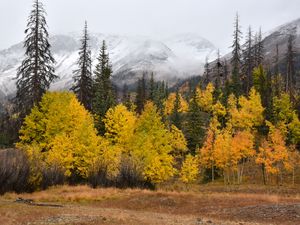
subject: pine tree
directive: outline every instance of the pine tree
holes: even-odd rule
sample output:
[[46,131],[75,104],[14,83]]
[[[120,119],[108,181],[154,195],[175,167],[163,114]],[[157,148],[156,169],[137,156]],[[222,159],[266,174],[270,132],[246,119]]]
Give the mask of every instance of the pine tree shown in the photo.
[[221,85],[222,69],[223,66],[220,59],[220,52],[218,48],[217,57],[217,61],[215,66],[216,68],[215,67],[216,73],[215,86],[214,95],[215,99],[218,99],[221,94]]
[[208,63],[209,60],[207,55],[204,67],[205,71],[204,72],[204,86],[205,86],[209,83],[210,79],[209,78],[210,75],[209,62]]
[[109,59],[109,56],[107,51],[107,47],[105,41],[103,41],[100,51],[99,57],[97,58],[98,62],[96,68],[94,72],[95,76],[95,80],[93,88],[94,92],[93,105],[93,112],[98,116],[97,128],[100,133],[104,133],[105,128],[102,120],[109,109],[114,106],[116,102],[114,93],[111,81],[112,69]]
[[152,71],[151,75],[149,87],[149,100],[153,102],[155,97],[155,86],[154,75]]
[[189,109],[187,114],[186,135],[187,140],[188,144],[188,147],[194,156],[196,152],[199,147],[202,147],[205,135],[205,129],[206,121],[208,116],[203,112],[201,110],[197,102],[197,96],[195,92],[191,101],[189,105]]
[[253,83],[252,76],[253,66],[254,62],[253,64],[254,57],[253,56],[252,31],[250,26],[249,25],[248,33],[245,44],[244,45],[244,49],[242,55],[243,60],[242,70],[244,78],[243,86],[243,90],[244,94],[248,94],[251,87],[252,87]]
[[240,75],[241,63],[241,47],[240,43],[241,37],[242,34],[240,30],[239,20],[239,16],[237,13],[235,21],[235,26],[234,33],[233,35],[234,39],[232,47],[232,56],[231,60],[232,74],[232,86],[234,94],[237,96],[241,94],[241,79]]
[[131,98],[131,96],[129,92],[127,84],[125,84],[123,85],[122,96],[122,103],[128,108],[126,109],[130,109],[132,105]]
[[174,105],[170,119],[171,119],[172,124],[174,124],[177,128],[181,129],[182,123],[181,119],[182,120],[179,110],[180,112],[180,108],[181,104],[179,91],[177,89],[176,93],[176,97],[174,103]]
[[254,53],[254,57],[255,67],[259,67],[258,66],[263,64],[264,54],[264,44],[263,44],[261,28],[260,29],[258,33],[257,35],[256,33],[255,40]]
[[287,64],[287,69],[285,79],[285,91],[289,92],[292,102],[294,99],[295,89],[296,85],[295,70],[295,51],[294,47],[295,43],[295,36],[293,32],[291,32],[288,39],[288,43],[286,56]]
[[138,80],[137,92],[136,101],[137,111],[140,115],[144,108],[144,104],[146,103],[146,87],[145,74],[143,74],[142,78]]
[[79,58],[77,62],[78,66],[78,69],[73,72],[73,77],[74,83],[71,89],[77,96],[78,100],[84,105],[86,109],[91,110],[92,108],[93,86],[93,81],[91,67],[92,67],[91,52],[88,42],[89,42],[89,38],[88,31],[87,22],[85,22],[84,32],[83,36],[81,40],[81,47],[79,51]]
[[46,14],[43,4],[39,0],[35,0],[33,4],[33,8],[30,14],[25,32],[26,36],[24,43],[25,53],[25,58],[22,63],[17,72],[17,91],[15,99],[16,106],[16,110],[19,114],[21,120],[28,114],[31,108],[41,100],[43,94],[49,89],[50,85],[57,77],[54,73],[54,66],[55,61],[50,51],[51,47],[48,40],[49,36],[47,29],[47,25],[45,16]]

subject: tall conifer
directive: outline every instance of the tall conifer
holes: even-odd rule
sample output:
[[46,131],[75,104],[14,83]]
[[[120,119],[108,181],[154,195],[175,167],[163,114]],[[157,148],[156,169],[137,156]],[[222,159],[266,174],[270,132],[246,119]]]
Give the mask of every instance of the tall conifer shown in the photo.
[[54,73],[55,72],[54,65],[55,61],[51,53],[51,46],[49,42],[49,35],[47,29],[47,25],[45,16],[46,14],[45,10],[41,1],[35,0],[33,4],[33,8],[28,19],[27,28],[25,31],[26,37],[24,42],[25,54],[25,58],[22,63],[17,72],[17,83],[16,81],[17,91],[15,100],[16,106],[16,111],[18,112],[21,119],[27,115],[32,107],[40,101],[43,94],[49,89],[50,85],[57,77]]

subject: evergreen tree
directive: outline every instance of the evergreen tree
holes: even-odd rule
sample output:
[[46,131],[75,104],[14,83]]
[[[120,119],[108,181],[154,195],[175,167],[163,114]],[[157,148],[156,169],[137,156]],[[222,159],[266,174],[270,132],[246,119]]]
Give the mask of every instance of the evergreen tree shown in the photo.
[[243,62],[242,68],[243,78],[243,90],[244,94],[248,94],[251,87],[252,87],[253,83],[252,77],[253,65],[254,58],[253,55],[252,36],[252,31],[250,26],[249,25],[248,33],[245,44],[244,45],[244,49],[242,54]]
[[296,84],[295,69],[295,51],[294,47],[295,43],[294,44],[295,40],[294,30],[289,36],[288,40],[287,53],[286,52],[287,69],[285,79],[285,91],[288,92],[289,92],[291,100],[294,101],[295,99],[295,95],[294,97]]
[[49,37],[45,15],[46,15],[42,2],[35,0],[33,4],[33,8],[30,14],[25,32],[26,36],[24,43],[25,53],[25,58],[22,63],[17,72],[17,83],[16,81],[17,91],[15,99],[16,106],[16,110],[19,114],[21,120],[30,112],[31,108],[41,100],[43,94],[49,89],[50,85],[57,77],[54,73],[54,66],[55,61],[50,51],[51,47],[49,43]]
[[210,81],[209,77],[210,73],[209,66],[209,62],[208,62],[209,60],[207,55],[204,67],[205,68],[204,75],[204,86],[206,86],[209,82]]
[[107,47],[105,41],[103,41],[100,51],[99,57],[97,58],[98,62],[96,68],[94,72],[95,76],[95,80],[93,88],[94,89],[93,108],[93,112],[97,115],[98,119],[98,123],[96,127],[97,127],[98,131],[103,134],[105,130],[104,124],[102,120],[109,109],[114,106],[116,102],[114,93],[111,81],[112,71],[112,67],[109,60],[109,55],[107,51]]
[[232,69],[232,85],[233,93],[237,96],[241,94],[241,79],[240,75],[241,63],[241,47],[240,43],[241,37],[242,34],[240,30],[239,20],[239,16],[238,14],[236,15],[234,33],[233,35],[234,39],[232,46],[231,46],[233,50],[232,51],[231,65]]
[[216,73],[215,84],[215,88],[214,93],[215,99],[218,99],[220,97],[221,93],[221,77],[223,76],[222,73],[222,68],[223,66],[220,59],[220,52],[218,48],[217,57],[217,61],[215,66],[216,68],[215,67]]
[[181,116],[179,111],[180,111],[181,102],[180,101],[180,95],[178,89],[176,92],[176,97],[174,103],[174,105],[170,119],[171,119],[172,124],[174,124],[177,128],[181,129],[182,122],[181,120]]
[[149,87],[149,100],[153,102],[154,102],[155,92],[155,86],[154,75],[152,71],[151,75]]
[[190,102],[188,111],[187,115],[186,134],[186,138],[188,143],[188,147],[192,154],[194,155],[199,147],[202,147],[205,135],[205,131],[206,119],[209,116],[205,116],[205,113],[201,111],[201,109],[198,104],[197,101],[197,96],[195,91],[194,93],[191,102]]
[[146,103],[146,87],[145,74],[143,74],[142,78],[138,80],[137,92],[136,101],[137,111],[140,115],[141,114],[144,108],[144,104]]
[[254,52],[254,57],[255,67],[259,67],[258,66],[263,64],[264,54],[264,47],[262,37],[261,27],[259,31],[257,35],[256,33],[255,41]]
[[90,110],[92,109],[93,87],[92,68],[91,51],[88,43],[89,41],[87,22],[85,22],[84,32],[83,36],[81,40],[81,47],[79,51],[79,58],[77,62],[78,66],[78,69],[73,72],[73,77],[74,83],[71,89],[76,95],[79,101],[84,105],[86,109]]
[[279,45],[277,42],[276,47],[276,53],[274,59],[274,69],[275,67],[274,71],[275,75],[279,75],[280,74],[279,63]]
[[132,105],[131,102],[131,96],[129,92],[127,84],[124,84],[123,87],[122,93],[123,91],[122,98],[122,103],[128,108],[126,109],[130,109]]

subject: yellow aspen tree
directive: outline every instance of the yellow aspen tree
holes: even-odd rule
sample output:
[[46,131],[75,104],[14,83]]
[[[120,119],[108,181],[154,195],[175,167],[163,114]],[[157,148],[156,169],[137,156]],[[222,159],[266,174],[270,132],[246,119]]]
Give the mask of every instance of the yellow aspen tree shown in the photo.
[[135,114],[127,109],[124,105],[120,104],[110,109],[109,109],[103,121],[105,125],[105,129],[106,131],[105,136],[112,144],[116,144],[121,145],[123,148],[133,136],[137,118]]
[[155,105],[151,102],[147,102],[141,115],[138,119],[136,129],[130,145],[131,151],[130,153],[136,163],[137,167],[141,170],[144,176],[145,180],[155,184],[165,181],[174,175],[175,171],[174,164],[174,158],[171,154],[172,150],[172,136],[169,130],[167,130],[162,122],[159,114]]
[[211,121],[209,127],[203,147],[199,150],[198,154],[199,154],[200,165],[204,167],[204,168],[211,169],[211,171],[212,183],[214,180],[214,169],[216,165],[215,150],[215,143],[217,135],[220,133],[219,128],[220,124],[216,115],[211,119]]
[[92,161],[96,154],[99,142],[92,115],[80,104],[74,94],[67,92],[48,92],[43,97],[40,103],[32,109],[31,113],[26,117],[23,125],[20,131],[20,141],[17,145],[17,147],[23,149],[29,153],[28,149],[35,148],[35,154],[40,154],[43,162],[49,165],[54,163],[59,165],[65,171],[65,175],[69,176],[72,174],[85,178],[88,176],[88,169]]
[[263,114],[264,110],[264,109],[261,103],[261,99],[259,93],[253,88],[252,88],[249,93],[249,97],[247,98],[243,96],[239,97],[238,102],[236,99],[233,95],[229,96],[228,102],[229,110],[228,108],[229,115],[229,119],[232,124],[233,129],[251,129],[262,124],[264,120]]
[[182,131],[175,126],[173,125],[172,124],[170,129],[171,135],[172,155],[176,158],[181,158],[188,150],[187,146],[187,142]]
[[202,90],[198,87],[196,90],[196,101],[199,106],[204,111],[209,113],[210,112],[213,110],[213,102],[214,104],[213,94],[215,89],[212,83],[210,83],[206,86],[205,90]]
[[291,167],[289,159],[289,153],[288,149],[285,144],[285,139],[281,132],[278,128],[275,128],[275,126],[269,122],[266,123],[269,127],[269,132],[267,140],[263,141],[260,147],[259,146],[259,151],[256,158],[256,162],[264,165],[265,168],[267,173],[272,174],[278,176],[283,169],[289,170]]
[[220,168],[223,171],[224,181],[225,184],[231,183],[231,179],[230,179],[233,174],[234,170],[233,159],[231,148],[232,135],[229,129],[224,129],[216,136],[214,148],[213,157],[215,161],[216,167]]
[[[172,114],[174,107],[174,103],[176,99],[176,93],[170,93],[164,104],[164,114],[168,116]],[[179,111],[181,113],[187,112],[188,110],[188,105],[187,101],[183,98],[181,94],[179,93],[180,104]]]
[[186,184],[191,183],[196,181],[199,174],[199,163],[197,157],[195,157],[189,154],[190,155],[187,155],[185,160],[181,168],[180,175],[180,180]]
[[249,131],[245,130],[246,131],[240,131],[235,134],[232,139],[231,143],[231,147],[230,151],[232,152],[232,156],[231,163],[234,169],[237,173],[237,182],[238,184],[242,183],[243,173],[246,160],[253,157],[255,155],[254,142],[254,136]]

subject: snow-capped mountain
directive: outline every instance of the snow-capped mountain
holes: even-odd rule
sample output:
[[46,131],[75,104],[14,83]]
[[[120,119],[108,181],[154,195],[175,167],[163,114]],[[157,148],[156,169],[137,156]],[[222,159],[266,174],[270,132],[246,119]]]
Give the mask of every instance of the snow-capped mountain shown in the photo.
[[[136,82],[138,77],[140,77],[144,71],[153,71],[157,80],[165,80],[174,83],[179,79],[202,73],[204,63],[207,56],[212,59],[216,57],[216,49],[213,44],[198,35],[192,34],[183,34],[160,40],[142,36],[129,36],[98,34],[90,34],[90,45],[92,52],[93,65],[95,66],[97,56],[103,40],[106,40],[114,72],[113,79],[116,85],[120,86],[125,83],[130,84]],[[72,80],[72,71],[76,69],[76,62],[78,58],[78,50],[80,46],[80,34],[74,33],[66,35],[55,35],[50,38],[53,54],[56,61],[56,73],[60,78],[50,87],[55,90],[60,89],[67,89],[71,86]],[[17,69],[21,62],[24,56],[24,50],[21,42],[5,50],[0,51],[0,96],[7,96],[15,92],[15,78]]]

